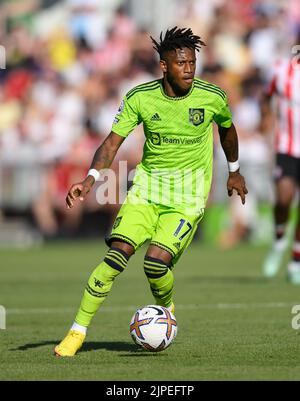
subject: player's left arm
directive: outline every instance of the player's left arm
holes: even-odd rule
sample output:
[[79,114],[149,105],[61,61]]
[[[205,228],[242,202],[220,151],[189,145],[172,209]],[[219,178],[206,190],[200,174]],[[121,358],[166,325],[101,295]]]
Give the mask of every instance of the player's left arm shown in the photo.
[[[229,163],[237,162],[238,158],[238,138],[237,134],[236,129],[233,122],[230,127],[226,128],[219,125],[218,126],[219,133],[221,145],[224,151],[226,158]],[[229,171],[229,175],[227,183],[228,196],[232,196],[234,189],[240,197],[243,204],[245,203],[245,196],[248,192],[246,186],[244,177],[240,174],[239,167],[237,170],[232,172]]]

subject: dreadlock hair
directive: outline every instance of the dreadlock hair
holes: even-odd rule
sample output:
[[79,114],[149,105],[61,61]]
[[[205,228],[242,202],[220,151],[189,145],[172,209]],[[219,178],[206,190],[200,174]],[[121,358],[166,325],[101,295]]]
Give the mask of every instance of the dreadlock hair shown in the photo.
[[192,30],[189,28],[179,28],[176,26],[171,29],[166,31],[164,38],[163,37],[163,32],[160,33],[160,44],[151,36],[150,37],[154,45],[153,47],[159,54],[161,59],[163,59],[163,56],[166,51],[170,51],[185,47],[199,51],[200,47],[206,45],[199,36],[193,34]]

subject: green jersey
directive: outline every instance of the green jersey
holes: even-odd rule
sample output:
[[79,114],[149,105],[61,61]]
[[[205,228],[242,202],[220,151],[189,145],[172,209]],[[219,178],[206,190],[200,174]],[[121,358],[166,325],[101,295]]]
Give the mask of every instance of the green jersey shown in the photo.
[[190,90],[184,97],[170,97],[165,94],[162,85],[162,80],[157,80],[136,86],[125,95],[114,121],[111,131],[126,138],[138,124],[142,123],[146,139],[144,145],[142,161],[137,167],[131,191],[139,197],[147,201],[189,210],[193,213],[199,213],[205,206],[211,185],[213,158],[213,133],[212,124],[214,120],[219,126],[229,128],[232,123],[226,93],[217,86],[196,78]]

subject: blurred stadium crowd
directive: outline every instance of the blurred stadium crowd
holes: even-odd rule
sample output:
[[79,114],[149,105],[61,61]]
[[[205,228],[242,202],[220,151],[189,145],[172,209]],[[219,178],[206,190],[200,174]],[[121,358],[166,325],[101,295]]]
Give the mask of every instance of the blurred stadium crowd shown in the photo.
[[[272,135],[261,126],[260,99],[276,58],[282,55],[291,56],[291,50],[300,26],[300,9],[298,0],[283,1],[279,0],[166,0],[162,1],[140,0],[119,1],[81,0],[54,1],[48,0],[15,0],[0,2],[0,44],[5,50],[5,68],[0,69],[0,227],[14,216],[27,216],[45,239],[75,235],[79,233],[90,234],[104,222],[103,232],[108,230],[119,205],[99,205],[92,195],[84,205],[79,205],[69,214],[65,208],[65,197],[70,184],[85,176],[95,150],[108,133],[122,97],[133,86],[161,76],[157,56],[153,50],[149,35],[158,36],[160,31],[173,26],[189,27],[204,40],[207,46],[199,53],[197,75],[222,87],[228,94],[240,140],[240,164],[247,181],[249,194],[246,207],[240,208],[238,197],[231,199],[231,224],[220,237],[221,246],[230,246],[246,235],[257,220],[257,209],[260,202],[272,202]],[[118,161],[127,160],[129,172],[140,160],[143,143],[142,128],[139,127],[123,144],[112,167],[118,171]],[[215,177],[209,205],[227,201],[226,183],[227,169],[224,155],[220,149],[216,135]],[[93,218],[100,213],[101,220]]]

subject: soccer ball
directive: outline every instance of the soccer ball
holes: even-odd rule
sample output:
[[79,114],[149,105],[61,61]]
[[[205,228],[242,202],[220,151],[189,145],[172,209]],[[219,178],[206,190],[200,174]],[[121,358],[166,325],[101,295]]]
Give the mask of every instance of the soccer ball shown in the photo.
[[148,305],[137,310],[131,319],[130,328],[130,333],[133,340],[136,344],[151,352],[159,352],[169,347],[175,338],[177,333],[177,323],[175,317],[167,308],[156,305]]

